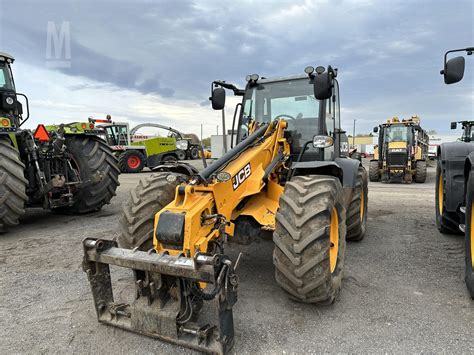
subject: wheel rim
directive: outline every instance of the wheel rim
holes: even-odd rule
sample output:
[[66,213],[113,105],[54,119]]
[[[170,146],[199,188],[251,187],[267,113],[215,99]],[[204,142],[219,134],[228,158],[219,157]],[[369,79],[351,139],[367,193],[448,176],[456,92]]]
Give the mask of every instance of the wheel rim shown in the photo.
[[330,245],[329,254],[330,272],[333,273],[336,267],[337,263],[338,256],[339,240],[339,224],[337,211],[335,207],[331,211],[330,230]]
[[362,189],[360,197],[360,202],[361,200],[360,207],[360,220],[363,221],[365,209],[365,199],[364,190]]
[[474,234],[473,230],[474,220],[474,215],[473,211],[474,205],[474,201],[472,204],[471,202],[471,207],[470,226],[470,235],[469,233],[470,241],[470,246],[471,264],[474,269]]
[[442,215],[443,207],[443,198],[444,200],[443,192],[444,194],[443,187],[443,180],[441,171],[440,170],[438,181],[438,206],[439,214]]
[[127,163],[129,167],[129,168],[134,169],[138,168],[140,164],[140,159],[136,156],[132,156],[128,157]]

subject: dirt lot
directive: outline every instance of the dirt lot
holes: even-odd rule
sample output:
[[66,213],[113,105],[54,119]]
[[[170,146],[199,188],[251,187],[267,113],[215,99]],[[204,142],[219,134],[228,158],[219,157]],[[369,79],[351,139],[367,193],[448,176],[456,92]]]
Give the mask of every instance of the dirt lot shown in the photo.
[[[282,352],[428,352],[466,353],[474,351],[473,333],[474,304],[468,296],[463,280],[463,242],[461,237],[441,235],[436,229],[434,219],[434,169],[430,167],[428,181],[424,184],[403,185],[370,183],[368,233],[362,242],[348,244],[346,264],[347,268],[340,298],[333,306],[321,308],[292,302],[273,280],[272,243],[266,240],[243,248],[244,257],[238,271],[241,281],[238,302],[234,308],[236,335],[235,352],[269,353]],[[76,217],[59,216],[40,210],[29,210],[21,225],[0,238],[0,348],[2,353],[165,353],[176,352],[182,349],[148,338],[97,323],[87,279],[81,268],[82,249],[81,242],[85,237],[113,238],[117,236],[117,222],[121,207],[129,191],[145,173],[140,175],[122,175],[117,197],[98,214]],[[120,283],[125,284],[131,279],[128,273],[116,273]],[[237,245],[227,248],[234,258],[237,254]]]

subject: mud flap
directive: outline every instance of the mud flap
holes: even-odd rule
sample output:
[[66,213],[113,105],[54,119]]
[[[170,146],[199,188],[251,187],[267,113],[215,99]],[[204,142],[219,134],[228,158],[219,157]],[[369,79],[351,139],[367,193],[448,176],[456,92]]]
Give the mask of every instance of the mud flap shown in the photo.
[[[99,322],[160,339],[169,342],[208,353],[224,354],[232,348],[234,340],[234,333],[232,307],[237,300],[237,290],[238,282],[232,263],[225,255],[217,254],[212,256],[199,254],[192,258],[181,256],[171,256],[167,254],[157,254],[153,251],[147,252],[118,248],[115,241],[88,238],[83,241],[84,251],[83,270],[87,273]],[[136,297],[132,304],[114,302],[109,264],[133,270],[136,292]],[[212,314],[199,314],[203,302],[209,302],[215,318],[211,320]],[[199,282],[204,282],[208,285],[205,291],[199,288]],[[208,292],[208,287],[214,291]]]

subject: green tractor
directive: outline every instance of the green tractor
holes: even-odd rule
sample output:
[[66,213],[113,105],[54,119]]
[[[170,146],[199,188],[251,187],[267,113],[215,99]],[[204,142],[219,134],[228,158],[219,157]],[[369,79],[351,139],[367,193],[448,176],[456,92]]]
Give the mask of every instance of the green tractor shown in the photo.
[[[118,178],[119,172],[116,159],[108,145],[97,135],[101,132],[92,123],[84,122],[48,126],[40,125],[34,130],[20,128],[29,118],[28,98],[24,95],[16,92],[11,66],[14,61],[13,56],[0,52],[0,233],[9,227],[17,225],[21,216],[25,213],[25,207],[42,207],[59,213],[72,214],[88,213],[99,210],[112,199],[119,184]],[[19,102],[18,97],[23,97],[26,103],[27,113],[23,115],[23,105]]]

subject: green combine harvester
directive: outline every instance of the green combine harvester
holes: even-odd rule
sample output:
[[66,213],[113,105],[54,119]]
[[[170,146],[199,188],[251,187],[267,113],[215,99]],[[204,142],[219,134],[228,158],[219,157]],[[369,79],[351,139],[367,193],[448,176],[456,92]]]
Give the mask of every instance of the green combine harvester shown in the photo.
[[[101,123],[97,127],[103,130],[102,135],[113,151],[118,160],[121,172],[126,173],[139,173],[146,167],[152,169],[165,163],[188,159],[199,159],[199,145],[186,138],[187,135],[171,127],[166,126],[154,123],[146,123],[140,124],[130,129],[128,122],[113,122],[108,114],[105,120],[89,118],[89,122],[94,123]],[[152,127],[166,130],[170,132],[168,137],[149,137],[136,134],[138,130],[146,127]]]
[[[42,207],[59,213],[76,214],[97,211],[110,202],[119,184],[118,177],[120,171],[111,149],[98,135],[102,131],[97,129],[93,123],[85,122],[46,126],[41,124],[34,130],[20,128],[29,119],[29,108],[27,96],[16,92],[11,66],[14,61],[13,56],[0,52],[0,232],[4,232],[7,228],[18,224],[20,218],[25,212],[25,207]],[[18,97],[22,97],[26,103],[26,114],[23,113],[23,105],[19,102]]]

